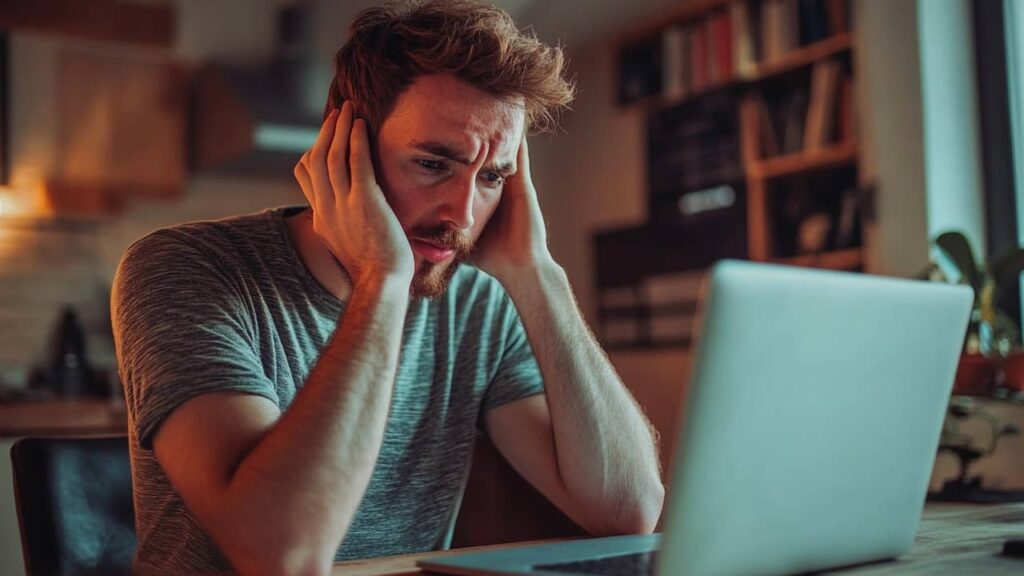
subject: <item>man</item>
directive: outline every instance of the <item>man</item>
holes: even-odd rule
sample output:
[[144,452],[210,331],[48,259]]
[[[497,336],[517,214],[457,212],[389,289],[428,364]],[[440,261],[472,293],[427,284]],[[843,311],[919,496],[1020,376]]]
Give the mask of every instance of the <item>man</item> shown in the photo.
[[651,429],[587,329],[563,272],[548,252],[544,222],[530,176],[526,131],[549,125],[552,111],[572,100],[560,51],[519,32],[505,12],[474,0],[436,0],[370,9],[359,15],[339,56],[325,121],[315,145],[303,156],[294,173],[311,209],[287,209],[160,230],[135,243],[125,255],[115,280],[112,308],[119,363],[128,406],[139,545],[135,566],[139,571],[174,572],[234,569],[244,573],[324,574],[335,560],[433,549],[446,546],[477,429],[482,428],[515,469],[578,523],[596,535],[652,531],[664,498]]

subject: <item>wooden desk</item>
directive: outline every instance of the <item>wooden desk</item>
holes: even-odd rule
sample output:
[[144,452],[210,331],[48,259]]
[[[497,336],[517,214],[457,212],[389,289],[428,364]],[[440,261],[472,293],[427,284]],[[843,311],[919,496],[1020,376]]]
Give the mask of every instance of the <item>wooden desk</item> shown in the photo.
[[65,399],[27,402],[0,403],[0,437],[49,436],[111,434],[124,434],[127,430],[127,418],[123,402],[95,399]]
[[[909,553],[898,560],[832,572],[841,575],[870,575],[874,576],[905,575],[915,576],[980,574],[998,576],[1024,574],[1024,560],[1000,556],[1003,540],[1013,537],[1024,538],[1024,504],[988,505],[929,504],[926,508],[914,546]],[[333,574],[337,576],[402,576],[423,574],[415,565],[417,559],[446,555],[460,552],[455,550],[340,563],[335,565]],[[522,543],[478,548],[473,550],[517,547]]]

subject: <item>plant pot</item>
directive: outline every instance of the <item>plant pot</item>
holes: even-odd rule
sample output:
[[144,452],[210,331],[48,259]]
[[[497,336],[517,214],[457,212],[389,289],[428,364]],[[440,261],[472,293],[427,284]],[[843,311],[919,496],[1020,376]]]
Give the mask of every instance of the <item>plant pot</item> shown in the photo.
[[1024,391],[1024,352],[1020,352],[1007,357],[1003,363],[1004,381],[1004,385],[1008,388],[1015,391]]
[[[995,360],[978,354],[965,354],[961,356],[957,371],[953,390],[955,394],[984,396],[992,394],[995,388],[997,365]],[[1024,362],[1021,367],[1024,368]]]

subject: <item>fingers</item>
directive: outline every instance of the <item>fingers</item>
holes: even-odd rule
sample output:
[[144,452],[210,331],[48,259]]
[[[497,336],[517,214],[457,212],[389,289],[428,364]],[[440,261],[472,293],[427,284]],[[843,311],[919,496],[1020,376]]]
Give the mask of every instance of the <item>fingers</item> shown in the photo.
[[362,184],[366,187],[372,187],[376,182],[365,121],[361,119],[356,119],[353,124],[350,145],[350,166],[353,185]]
[[294,171],[294,175],[310,207],[315,214],[318,211],[317,198],[307,166],[308,156],[308,151],[296,165]]
[[340,111],[336,109],[331,111],[325,120],[315,143],[311,149],[306,153],[305,164],[311,179],[311,186],[316,196],[315,203],[318,207],[327,207],[333,200],[334,194],[327,168],[327,155],[335,132]]
[[517,164],[518,162],[517,172],[529,180],[530,171],[528,145],[526,132],[524,129],[524,132],[518,152]]
[[336,194],[345,194],[350,190],[351,182],[348,164],[349,144],[353,118],[353,104],[346,99],[336,120],[336,125],[327,158],[327,167],[330,181]]

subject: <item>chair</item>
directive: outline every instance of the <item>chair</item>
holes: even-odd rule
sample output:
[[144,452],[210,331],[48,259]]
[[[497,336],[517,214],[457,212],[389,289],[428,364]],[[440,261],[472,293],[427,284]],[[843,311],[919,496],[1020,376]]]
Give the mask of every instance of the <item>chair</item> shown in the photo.
[[452,548],[488,545],[561,537],[584,536],[588,533],[557,508],[515,471],[486,436],[478,435],[474,448],[473,459],[460,511],[455,523]]
[[136,542],[128,444],[126,435],[101,437],[27,438],[16,441],[11,449],[16,504],[26,571],[29,576],[53,575],[130,574]]

